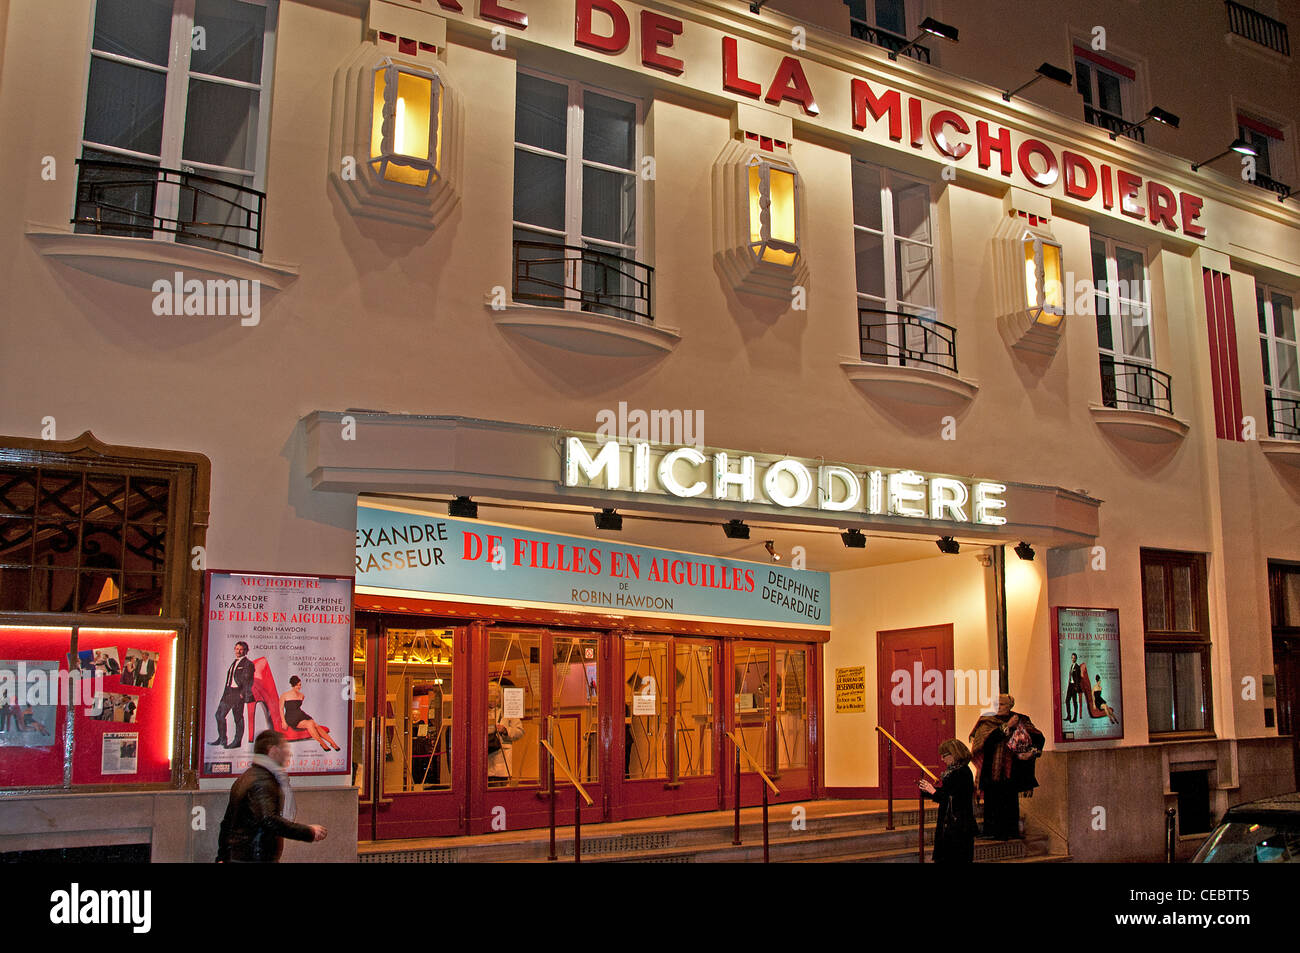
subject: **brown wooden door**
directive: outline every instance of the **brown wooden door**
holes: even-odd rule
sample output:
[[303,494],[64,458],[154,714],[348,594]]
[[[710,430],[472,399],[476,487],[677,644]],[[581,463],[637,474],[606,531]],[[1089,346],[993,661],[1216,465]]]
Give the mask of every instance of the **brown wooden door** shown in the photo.
[[[947,686],[952,684],[953,654],[953,627],[949,624],[878,632],[878,701],[879,723],[933,772],[941,775],[942,761],[938,752],[939,743],[955,736],[955,711]],[[915,794],[922,772],[901,752],[893,750],[895,797],[909,797]],[[885,790],[889,766],[885,739],[879,738],[880,787]]]

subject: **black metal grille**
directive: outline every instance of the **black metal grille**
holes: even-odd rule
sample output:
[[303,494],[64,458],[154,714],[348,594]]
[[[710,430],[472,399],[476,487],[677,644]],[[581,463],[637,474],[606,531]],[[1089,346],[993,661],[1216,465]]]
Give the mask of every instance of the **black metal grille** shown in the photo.
[[[72,221],[79,231],[130,237],[151,237],[157,232],[171,233],[179,243],[261,253],[265,194],[215,177],[138,163],[80,158],[75,216]],[[161,216],[158,201],[161,190],[174,188],[177,200],[175,215]]]
[[1300,400],[1278,396],[1269,391],[1266,395],[1268,410],[1268,423],[1269,435],[1292,440],[1300,440]]
[[653,267],[591,247],[532,241],[514,240],[513,299],[517,302],[535,303],[551,307],[564,307],[570,302],[576,302],[581,309],[634,321],[653,322],[652,295]]
[[1232,33],[1239,35],[1284,55],[1290,56],[1288,30],[1286,24],[1230,0],[1226,0],[1229,29]]
[[1264,174],[1258,172],[1249,180],[1258,187],[1263,188],[1283,196],[1289,196],[1291,191],[1289,186]]
[[[908,44],[907,38],[872,26],[864,20],[851,18],[851,35],[855,38],[879,46],[896,53]],[[902,54],[928,64],[932,61],[929,48],[919,44],[909,48]]]
[[1103,355],[1100,366],[1103,404],[1111,408],[1156,411],[1172,415],[1170,375],[1145,365],[1114,360]]
[[1125,130],[1131,123],[1123,117],[1092,106],[1085,104],[1085,121],[1111,132],[1118,133],[1139,142],[1145,142],[1144,128],[1138,126]]
[[895,363],[901,366],[925,366],[955,374],[957,370],[956,348],[955,343],[956,329],[940,322],[914,314],[870,308],[859,308],[861,350],[862,360],[877,363]]

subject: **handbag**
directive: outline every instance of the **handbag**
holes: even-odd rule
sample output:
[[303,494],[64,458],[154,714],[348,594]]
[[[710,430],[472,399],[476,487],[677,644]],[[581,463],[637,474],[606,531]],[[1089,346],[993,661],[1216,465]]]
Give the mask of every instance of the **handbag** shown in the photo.
[[1016,726],[1011,735],[1006,742],[1006,748],[1020,760],[1027,760],[1037,757],[1039,753],[1035,747],[1031,736],[1022,720]]

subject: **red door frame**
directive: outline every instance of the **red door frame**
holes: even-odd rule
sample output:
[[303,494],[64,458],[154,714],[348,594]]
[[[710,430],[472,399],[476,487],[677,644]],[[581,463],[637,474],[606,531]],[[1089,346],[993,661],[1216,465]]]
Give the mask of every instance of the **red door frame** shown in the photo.
[[[909,713],[914,719],[921,718],[932,708],[938,707],[938,720],[931,732],[940,735],[934,745],[926,745],[930,750],[912,750],[913,754],[936,774],[941,774],[943,766],[938,751],[938,743],[955,735],[955,706],[944,703],[939,706],[917,706],[909,699],[896,709],[891,700],[894,684],[892,675],[894,662],[887,653],[887,642],[893,639],[904,650],[913,642],[919,649],[932,646],[936,649],[934,667],[945,674],[945,692],[948,678],[953,671],[953,624],[946,624],[877,631],[877,710],[879,723],[897,737],[901,743],[907,744],[906,736],[919,728],[913,727],[897,730],[896,720]],[[915,795],[920,772],[905,755],[895,750],[894,796],[909,798]],[[886,740],[878,732],[878,782],[882,794],[887,788],[888,757]],[[913,685],[914,673],[909,673],[908,685],[915,695],[924,696],[924,686]]]
[[[465,693],[457,689],[468,682],[469,634],[467,627],[430,625],[430,619],[380,615],[365,619],[367,634],[365,677],[364,755],[361,774],[359,838],[376,840],[410,837],[447,836],[465,833],[465,746],[462,736],[467,708]],[[387,629],[408,626],[450,628],[455,629],[452,683],[453,717],[448,735],[451,740],[451,787],[446,791],[386,792],[382,782],[387,725]],[[398,718],[404,718],[405,712],[394,712]]]
[[[469,833],[476,834],[537,828],[550,825],[550,797],[547,791],[549,756],[539,742],[535,748],[537,782],[510,788],[489,787],[487,775],[487,747],[478,731],[470,730],[464,746],[470,749],[470,782]],[[598,643],[597,693],[599,737],[608,734],[602,728],[608,720],[610,691],[609,634],[601,631],[557,630],[527,626],[494,626],[478,621],[471,628],[471,671],[481,675],[489,673],[489,639],[493,633],[513,631],[540,636],[539,654],[540,712],[539,732],[545,730],[546,718],[554,709],[553,665],[555,638],[594,637]],[[582,806],[581,812],[583,823],[598,823],[606,818],[605,787],[609,769],[608,744],[600,744],[598,782],[584,786],[594,803]],[[470,726],[485,725],[488,715],[487,679],[472,678]],[[575,790],[561,773],[557,779],[557,825],[572,825]]]

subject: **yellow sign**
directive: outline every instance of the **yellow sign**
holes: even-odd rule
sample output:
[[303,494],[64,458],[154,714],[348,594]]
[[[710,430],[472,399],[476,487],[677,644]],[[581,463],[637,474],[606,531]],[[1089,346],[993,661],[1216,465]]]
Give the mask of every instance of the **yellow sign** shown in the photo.
[[865,666],[835,668],[835,694],[836,698],[835,709],[836,713],[865,713],[866,706]]

